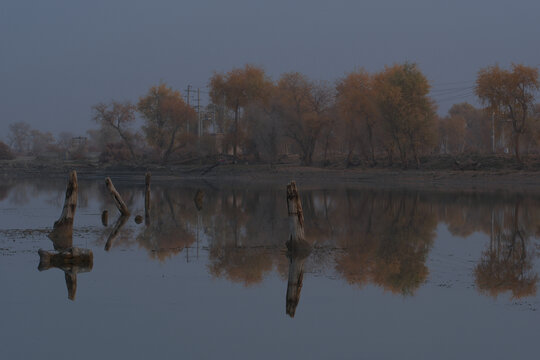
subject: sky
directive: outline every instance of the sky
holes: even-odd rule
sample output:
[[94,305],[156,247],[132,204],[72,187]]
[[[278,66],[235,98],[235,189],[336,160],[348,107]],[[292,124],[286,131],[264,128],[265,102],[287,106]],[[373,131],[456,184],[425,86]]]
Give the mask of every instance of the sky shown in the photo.
[[1,0],[0,5],[0,139],[6,139],[9,123],[23,121],[40,130],[53,132],[70,131],[78,135],[93,127],[91,106],[99,102],[131,100],[135,102],[153,85],[163,82],[184,93],[188,85],[200,89],[205,105],[208,79],[215,71],[222,72],[249,63],[261,66],[275,81],[283,72],[298,71],[315,80],[334,82],[348,73],[361,68],[374,72],[382,70],[384,66],[407,61],[416,63],[432,84],[432,95],[439,105],[439,113],[444,115],[453,103],[468,101],[478,106],[472,90],[478,69],[496,64],[506,67],[513,62],[533,66],[540,66],[540,0],[408,0],[331,0],[273,0],[202,0],[192,1],[154,0],[99,0],[87,1],[65,0]]

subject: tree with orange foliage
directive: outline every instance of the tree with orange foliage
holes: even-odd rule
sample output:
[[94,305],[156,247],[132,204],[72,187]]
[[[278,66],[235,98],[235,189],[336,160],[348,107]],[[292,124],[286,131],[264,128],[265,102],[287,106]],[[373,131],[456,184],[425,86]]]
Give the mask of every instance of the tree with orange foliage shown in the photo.
[[418,168],[419,166],[419,154],[422,148],[429,149],[435,144],[436,138],[435,109],[434,103],[428,96],[430,87],[426,77],[421,72],[415,64],[406,63],[384,68],[385,70],[375,75],[375,87],[377,102],[380,111],[382,127],[387,137],[386,141],[390,154],[393,148],[397,148],[403,168],[407,168],[410,154],[411,152]]
[[171,155],[187,145],[189,139],[189,135],[186,130],[188,122],[195,120],[196,114],[194,110],[185,103],[179,91],[174,90],[163,83],[150,88],[146,96],[140,98],[137,107],[145,120],[145,124],[143,128],[148,144],[155,148],[158,153],[162,163],[166,164]]
[[359,71],[350,73],[337,84],[337,107],[341,117],[347,144],[347,154],[346,165],[350,166],[352,156],[357,143],[360,142],[360,146],[364,149],[368,149],[370,163],[375,166],[375,135],[377,123],[377,109],[374,97],[373,88],[373,77],[363,69]]
[[239,145],[239,125],[240,111],[250,104],[268,99],[270,90],[273,85],[266,75],[263,69],[252,65],[246,64],[244,68],[235,68],[227,73],[214,73],[209,82],[210,90],[210,97],[213,103],[218,104],[223,104],[228,108],[234,112],[234,121],[232,130],[233,136],[233,155],[235,162],[237,158],[237,149]]
[[476,94],[489,111],[494,113],[501,119],[509,121],[512,125],[514,150],[517,162],[521,163],[522,161],[520,154],[520,137],[527,132],[529,128],[529,124],[533,116],[535,98],[535,94],[540,88],[540,84],[538,68],[530,67],[520,64],[512,64],[511,70],[506,70],[501,68],[497,65],[484,68],[480,70],[477,77],[475,90]]
[[301,151],[301,157],[303,165],[311,165],[316,145],[322,131],[325,126],[329,121],[329,114],[332,104],[332,97],[331,90],[324,84],[317,84],[309,80],[305,75],[296,72],[283,74],[278,82],[277,87],[279,106],[279,110],[284,126],[285,134],[294,141]]

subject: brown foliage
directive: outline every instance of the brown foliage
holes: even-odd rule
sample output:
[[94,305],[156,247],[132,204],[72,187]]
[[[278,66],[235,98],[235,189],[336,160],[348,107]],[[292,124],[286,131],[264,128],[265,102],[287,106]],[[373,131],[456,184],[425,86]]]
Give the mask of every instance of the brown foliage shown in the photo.
[[240,114],[240,110],[251,104],[267,101],[272,90],[273,84],[267,77],[263,69],[252,65],[247,64],[242,68],[235,68],[227,73],[214,73],[209,82],[210,92],[210,97],[215,104],[220,104],[234,112],[234,121],[229,132],[233,134],[232,139],[233,156],[236,160],[238,146],[241,144],[241,134],[242,130],[239,128]]
[[145,121],[143,128],[148,144],[153,147],[156,151],[163,164],[167,163],[171,155],[187,145],[192,140],[187,131],[188,123],[196,120],[196,114],[194,110],[186,104],[178,91],[166,86],[166,84],[159,84],[161,85],[151,87],[146,96],[140,98],[137,106],[138,110],[142,115]]
[[419,166],[419,156],[421,152],[430,150],[436,142],[435,109],[433,101],[427,96],[430,88],[428,81],[415,64],[405,63],[386,68],[382,72],[375,75],[375,86],[377,97],[377,103],[380,111],[385,140],[383,140],[391,157],[393,151],[397,148],[403,168],[407,168],[411,152],[418,168]]
[[373,165],[376,163],[376,138],[378,135],[378,109],[375,102],[375,95],[374,91],[373,76],[363,70],[350,73],[343,79],[338,82],[337,87],[337,97],[336,102],[341,120],[342,130],[341,135],[347,145],[347,155],[346,164],[350,166],[353,153],[358,143],[365,158]]
[[311,82],[306,76],[299,73],[286,73],[281,76],[277,86],[279,112],[283,122],[284,130],[286,135],[293,140],[300,150],[301,158],[304,165],[311,165],[313,160],[314,151],[322,131],[329,121],[329,111],[332,105],[332,94],[329,88],[324,84]]
[[512,64],[511,70],[506,70],[501,68],[497,65],[484,68],[478,72],[475,91],[478,97],[499,120],[511,122],[512,129],[514,150],[517,161],[521,163],[520,150],[520,137],[528,131],[533,117],[534,111],[535,94],[540,88],[540,80],[537,68],[518,64]]

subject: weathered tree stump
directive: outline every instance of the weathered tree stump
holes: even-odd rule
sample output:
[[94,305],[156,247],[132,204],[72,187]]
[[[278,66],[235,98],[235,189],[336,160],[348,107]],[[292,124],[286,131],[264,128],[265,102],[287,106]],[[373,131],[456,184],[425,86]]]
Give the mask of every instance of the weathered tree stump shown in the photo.
[[101,221],[103,226],[107,227],[108,225],[108,211],[106,210],[104,210],[101,215]]
[[123,216],[129,216],[130,214],[128,208],[122,198],[118,192],[115,188],[110,178],[108,176],[105,180],[106,186],[110,193],[118,209]]
[[307,251],[311,249],[311,243],[305,239],[303,211],[301,201],[295,181],[291,181],[291,183],[287,185],[287,204],[290,228],[290,236],[289,240],[286,244],[289,251],[294,252]]
[[115,223],[114,227],[110,235],[109,236],[105,245],[105,251],[109,251],[114,241],[117,237],[119,235],[120,231],[125,224],[129,218],[129,216],[120,215],[120,216]]
[[49,238],[54,242],[55,249],[59,249],[71,247],[71,242],[73,230],[73,223],[77,204],[78,190],[78,184],[76,171],[74,170],[69,173],[68,181],[63,209],[60,218],[53,224],[53,231],[49,234]]
[[145,176],[145,225],[149,226],[150,222],[150,209],[151,205],[150,200],[150,191],[151,173],[147,172]]

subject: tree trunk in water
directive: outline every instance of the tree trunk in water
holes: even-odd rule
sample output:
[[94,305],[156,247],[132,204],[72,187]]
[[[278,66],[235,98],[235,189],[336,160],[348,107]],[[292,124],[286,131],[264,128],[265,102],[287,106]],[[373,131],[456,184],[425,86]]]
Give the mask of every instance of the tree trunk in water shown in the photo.
[[78,192],[78,187],[77,174],[75,170],[69,172],[68,181],[63,209],[60,218],[54,223],[52,232],[48,236],[53,242],[55,249],[63,249],[70,248],[72,245],[73,223],[77,204]]
[[105,227],[109,226],[108,225],[108,211],[106,210],[105,209],[102,213],[101,217],[102,225]]
[[291,180],[291,183],[287,185],[287,204],[290,228],[290,237],[287,243],[287,247],[291,253],[301,252],[305,249],[311,249],[311,244],[305,239],[304,226],[304,219],[302,206],[298,191],[295,182]]
[[128,216],[131,214],[130,213],[125,203],[120,195],[115,188],[110,178],[108,176],[105,180],[107,189],[108,189],[111,195],[112,196],[116,206],[123,216]]

